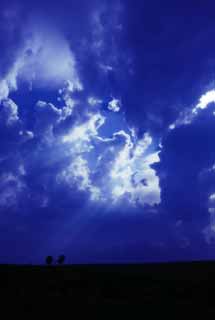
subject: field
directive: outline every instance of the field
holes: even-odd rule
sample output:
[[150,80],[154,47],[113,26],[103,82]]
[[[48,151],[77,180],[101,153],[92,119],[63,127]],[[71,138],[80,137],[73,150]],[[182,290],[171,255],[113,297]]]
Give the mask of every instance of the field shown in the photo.
[[184,310],[191,312],[195,311],[213,313],[215,309],[214,297],[215,281],[215,262],[194,262],[192,263],[178,263],[156,264],[134,265],[94,265],[82,266],[78,265],[68,266],[8,266],[4,265],[0,267],[1,295],[2,306],[7,306],[8,310],[14,307],[16,311],[36,312],[40,310],[51,312],[62,312],[67,311],[79,306],[92,307],[125,306],[131,306],[144,308],[145,312],[154,312],[160,310],[165,310],[169,312],[178,312]]

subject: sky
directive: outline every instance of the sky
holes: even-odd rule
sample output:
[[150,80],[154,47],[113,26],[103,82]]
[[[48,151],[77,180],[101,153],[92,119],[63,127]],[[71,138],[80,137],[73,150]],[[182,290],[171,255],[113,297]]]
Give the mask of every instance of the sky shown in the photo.
[[68,263],[133,263],[215,259],[215,82],[214,5],[212,1],[200,1],[156,0],[99,0],[24,1],[1,2],[0,7],[0,245],[0,263],[23,263],[42,264],[47,255],[58,256],[65,253]]

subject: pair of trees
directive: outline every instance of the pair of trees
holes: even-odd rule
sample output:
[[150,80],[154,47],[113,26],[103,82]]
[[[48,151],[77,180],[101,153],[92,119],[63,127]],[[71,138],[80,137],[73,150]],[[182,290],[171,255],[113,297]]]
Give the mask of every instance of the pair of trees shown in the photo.
[[[65,256],[64,255],[60,255],[57,260],[57,262],[56,260],[57,264],[61,265],[64,264],[65,260]],[[52,264],[54,260],[52,256],[47,256],[46,259],[46,263],[47,265],[51,265]]]

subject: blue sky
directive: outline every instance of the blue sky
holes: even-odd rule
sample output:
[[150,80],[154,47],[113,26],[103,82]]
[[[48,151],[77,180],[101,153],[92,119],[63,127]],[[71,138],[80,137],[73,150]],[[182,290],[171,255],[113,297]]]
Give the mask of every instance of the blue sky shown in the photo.
[[106,263],[213,259],[215,239],[215,162],[214,140],[215,136],[215,109],[214,8],[212,1],[161,1],[130,1],[63,1],[59,2],[41,1],[14,1],[0,4],[0,217],[1,263],[42,263],[46,255],[66,254],[68,263]]

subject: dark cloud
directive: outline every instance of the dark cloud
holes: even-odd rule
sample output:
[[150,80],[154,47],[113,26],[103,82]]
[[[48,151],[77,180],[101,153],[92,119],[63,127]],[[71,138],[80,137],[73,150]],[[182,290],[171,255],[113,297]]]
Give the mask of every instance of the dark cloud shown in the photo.
[[190,125],[183,125],[169,132],[163,140],[163,147],[159,155],[161,162],[154,165],[160,178],[161,196],[162,200],[161,204],[162,208],[167,211],[170,219],[181,220],[187,227],[187,231],[190,235],[195,234],[195,237],[200,237],[204,227],[209,224],[210,218],[208,210],[208,201],[209,197],[214,191],[214,174],[210,169],[214,166],[215,153],[213,145],[215,137],[214,121],[215,121],[212,111],[215,109],[212,103],[207,109],[201,110],[199,114]]
[[27,18],[28,14],[28,10],[25,10],[24,6],[17,2],[13,1],[9,4],[3,1],[0,5],[0,45],[1,49],[0,68],[0,78],[4,77],[7,73],[15,61],[18,53],[21,48],[22,48],[24,40],[25,26],[25,22]]
[[148,129],[156,132],[160,132],[177,117],[178,113],[185,107],[192,105],[211,83],[214,77],[214,44],[211,40],[214,36],[214,30],[213,5],[211,1],[193,3],[195,2],[191,1],[188,6],[187,1],[167,1],[161,3],[154,1],[137,1],[135,5],[130,1],[126,1],[126,9],[124,13],[123,25],[125,25],[123,32],[123,41],[121,44],[121,51],[129,47],[133,73],[121,79],[123,83],[123,101],[127,114],[129,120],[135,123],[138,127],[140,123]]

